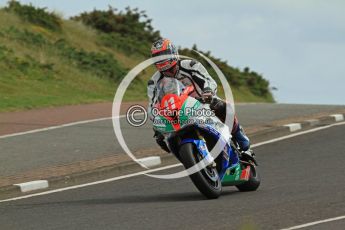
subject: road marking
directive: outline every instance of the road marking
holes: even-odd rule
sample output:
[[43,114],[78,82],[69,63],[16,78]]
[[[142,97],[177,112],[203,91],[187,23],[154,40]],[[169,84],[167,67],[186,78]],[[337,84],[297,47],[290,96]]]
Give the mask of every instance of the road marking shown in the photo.
[[114,181],[132,177],[154,172],[168,169],[177,167],[183,165],[180,163],[176,164],[170,165],[160,168],[147,170],[135,173],[125,175],[107,179],[88,183],[84,184],[67,187],[38,193],[22,196],[17,197],[4,200],[0,200],[0,204],[5,202],[19,200],[28,198],[33,197],[45,195],[64,191],[69,190],[71,190],[85,187],[99,184],[106,183]]
[[294,132],[299,130],[302,129],[301,124],[299,123],[292,123],[290,124],[284,125],[284,126],[289,128],[290,130],[290,132]]
[[[0,203],[19,200],[33,197],[45,195],[64,191],[76,189],[99,184],[106,183],[123,179],[142,175],[163,170],[177,167],[183,165],[180,163],[172,165],[171,165],[155,169],[152,169],[139,172],[120,176],[103,180],[93,182],[84,184],[67,187],[38,193],[12,198],[7,199],[3,200],[0,200]],[[284,136],[279,138],[275,138],[270,140],[255,144],[252,145],[252,148],[258,147],[267,144],[273,143],[282,140],[288,139],[297,136],[305,134],[314,132],[332,127],[336,126],[345,125],[345,121],[340,123],[336,123],[322,127],[320,127],[297,133]]]
[[304,224],[291,227],[282,229],[280,230],[292,230],[299,229],[307,227],[316,225],[329,222],[333,221],[342,220],[340,219],[345,219],[345,216],[338,216],[340,217],[336,217],[322,220],[317,221]]
[[[60,125],[47,127],[45,128],[36,129],[28,131],[21,132],[10,134],[8,134],[0,136],[0,139],[24,135],[47,131],[61,128],[73,126],[83,124],[101,121],[108,120],[112,119],[112,117],[106,117],[102,118],[94,119],[80,121],[76,122],[68,123]],[[114,118],[124,118],[127,116],[125,115],[121,115],[117,117]],[[145,113],[138,113],[135,115],[142,115]]]
[[32,181],[18,184],[14,184],[14,186],[18,186],[20,188],[21,192],[28,192],[36,190],[48,188],[49,186],[48,181],[46,180],[35,180],[37,181]]
[[[101,121],[112,119],[112,117],[106,117],[104,118],[100,118],[96,119],[86,120],[75,122],[63,124],[62,125],[52,126],[44,128],[31,130],[29,131],[21,132],[10,134],[0,136],[0,139],[4,139],[5,138],[19,136],[23,135],[30,134],[47,131],[62,128],[72,126],[89,123]],[[122,115],[118,117],[121,118],[125,117],[125,115]]]
[[[87,120],[81,121],[69,123],[64,124],[55,126],[52,126],[44,128],[31,130],[29,131],[21,132],[10,134],[0,136],[0,139],[2,139],[10,137],[19,136],[23,135],[30,134],[47,131],[62,128],[77,125],[94,122],[102,121],[111,119],[113,117],[104,117],[106,118],[102,118]],[[123,114],[120,118],[125,117]]]
[[344,119],[344,115],[342,114],[332,114],[334,115],[329,115],[334,118],[336,122],[343,121]]
[[304,131],[299,132],[297,133],[291,134],[281,137],[276,138],[266,141],[261,142],[261,143],[254,144],[253,143],[252,148],[257,147],[268,144],[283,140],[298,136],[306,134],[315,132],[326,129],[332,127],[336,126],[345,125],[345,122],[340,122],[342,123],[336,123],[320,127]]

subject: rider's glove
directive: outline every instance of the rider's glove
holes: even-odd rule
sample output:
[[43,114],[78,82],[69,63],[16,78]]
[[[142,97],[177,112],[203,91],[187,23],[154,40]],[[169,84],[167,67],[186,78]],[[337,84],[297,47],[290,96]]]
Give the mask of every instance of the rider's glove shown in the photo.
[[156,143],[165,151],[169,153],[170,151],[164,140],[164,136],[160,133],[157,131],[156,130],[154,136],[156,140]]
[[202,96],[204,101],[207,102],[211,102],[213,96],[213,92],[211,88],[209,87],[205,87],[203,90]]

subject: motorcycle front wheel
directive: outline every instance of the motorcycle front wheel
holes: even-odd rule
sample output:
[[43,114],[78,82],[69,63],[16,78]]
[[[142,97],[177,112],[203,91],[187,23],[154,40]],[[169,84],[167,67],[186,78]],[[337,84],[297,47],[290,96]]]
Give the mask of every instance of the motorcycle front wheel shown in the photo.
[[[216,168],[211,166],[207,166],[207,167],[189,176],[192,181],[197,188],[203,195],[209,199],[215,199],[219,197],[221,193],[222,189],[221,182]],[[181,160],[185,168],[187,169],[193,166],[202,160],[200,155],[194,144],[190,143],[186,143],[181,146],[179,152]]]

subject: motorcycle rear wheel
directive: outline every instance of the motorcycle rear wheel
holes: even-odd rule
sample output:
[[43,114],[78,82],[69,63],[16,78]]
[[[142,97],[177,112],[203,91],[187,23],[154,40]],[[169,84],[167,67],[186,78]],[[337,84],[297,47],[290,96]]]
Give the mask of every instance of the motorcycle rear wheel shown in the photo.
[[242,192],[253,191],[257,190],[260,185],[261,181],[257,167],[255,165],[251,165],[250,176],[248,181],[242,184],[235,186],[239,189],[238,190]]
[[[192,181],[197,188],[203,195],[209,199],[215,199],[219,197],[222,191],[222,187],[220,179],[217,170],[213,167],[209,166],[189,176]],[[187,169],[193,166],[201,160],[198,152],[194,144],[190,143],[186,143],[181,146],[179,152],[183,166]]]

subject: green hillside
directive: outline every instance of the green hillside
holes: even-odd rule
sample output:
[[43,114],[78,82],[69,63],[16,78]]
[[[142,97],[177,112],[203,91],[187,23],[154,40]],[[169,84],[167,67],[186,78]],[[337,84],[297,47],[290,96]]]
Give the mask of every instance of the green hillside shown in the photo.
[[[46,10],[29,5],[24,5],[12,0],[5,8],[0,9],[0,111],[8,111],[71,104],[91,103],[112,100],[118,83],[129,69],[149,57],[149,50],[152,41],[160,37],[160,33],[151,27],[151,21],[141,10],[127,8],[124,12],[111,8],[107,11],[99,11],[87,12],[67,20],[60,17]],[[269,83],[263,77],[247,68],[243,70],[231,67],[225,62],[215,58],[209,53],[205,53],[220,67],[231,83],[236,102],[273,102],[273,98],[269,88]],[[146,81],[154,73],[154,68],[150,67],[133,82],[125,96],[125,100],[132,100],[141,101],[146,100]],[[179,49],[182,54],[197,58],[189,49]]]

